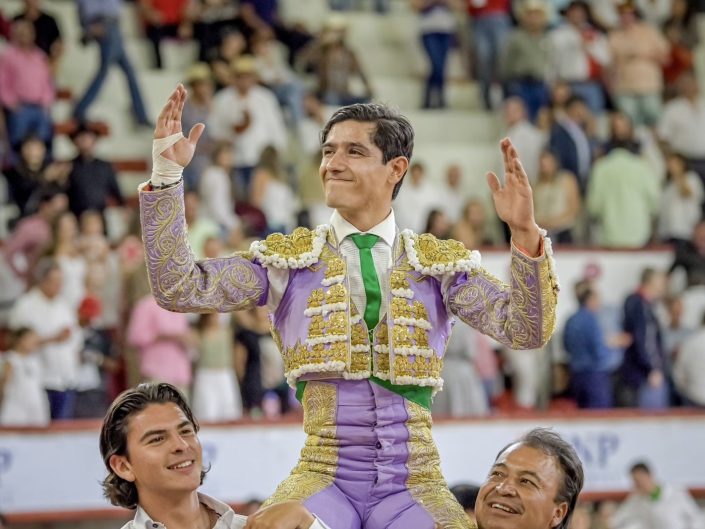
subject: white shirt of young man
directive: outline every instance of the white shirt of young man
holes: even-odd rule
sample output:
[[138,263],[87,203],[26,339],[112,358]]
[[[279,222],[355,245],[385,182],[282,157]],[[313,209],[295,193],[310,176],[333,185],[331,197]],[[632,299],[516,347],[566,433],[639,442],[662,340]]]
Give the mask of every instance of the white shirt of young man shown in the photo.
[[50,299],[45,296],[39,288],[34,288],[19,299],[10,314],[10,328],[28,327],[35,331],[41,339],[54,337],[67,327],[71,330],[71,335],[67,340],[60,342],[47,344],[39,349],[42,358],[44,385],[46,389],[61,391],[72,389],[76,387],[80,363],[80,354],[83,336],[78,326],[76,313],[69,304],[60,296]]
[[[201,504],[216,513],[218,520],[212,529],[241,529],[245,527],[247,517],[235,514],[233,510],[226,504],[204,494],[198,492],[198,497]],[[152,520],[146,512],[139,506],[138,506],[133,520],[124,525],[122,529],[169,529],[163,524]],[[316,519],[309,529],[329,529],[324,523]]]
[[653,500],[649,497],[641,494],[631,494],[614,514],[612,520],[612,529],[705,529],[705,522],[702,513],[693,499],[687,491],[671,485],[663,485],[658,500]]
[[[242,96],[233,88],[226,88],[214,97],[212,110],[208,119],[208,127],[213,138],[224,141],[233,141],[235,163],[237,167],[252,167],[257,165],[262,152],[267,146],[272,145],[281,153],[286,149],[287,141],[287,135],[286,128],[281,110],[274,94],[269,90],[260,86],[253,86],[246,96]],[[233,127],[243,122],[245,110],[250,115],[250,125],[240,133],[235,133]]]

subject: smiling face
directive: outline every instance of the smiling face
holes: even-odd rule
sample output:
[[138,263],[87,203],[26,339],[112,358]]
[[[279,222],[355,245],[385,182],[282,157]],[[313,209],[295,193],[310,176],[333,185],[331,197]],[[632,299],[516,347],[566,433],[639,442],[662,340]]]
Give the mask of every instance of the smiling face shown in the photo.
[[567,514],[568,506],[566,502],[556,503],[556,497],[563,478],[562,472],[555,457],[546,454],[540,450],[520,444],[515,444],[506,449],[496,460],[479,492],[475,513],[479,529],[549,529],[558,526]]
[[167,495],[190,494],[197,490],[201,482],[202,460],[202,449],[194,426],[180,408],[175,403],[151,404],[129,419],[127,435],[127,455],[113,455],[110,459],[110,465],[114,472],[123,479],[135,484],[141,504],[147,497],[158,498]]
[[390,211],[394,186],[401,180],[408,166],[408,160],[401,156],[384,163],[382,150],[374,144],[372,139],[375,129],[375,123],[347,120],[333,125],[322,147],[322,159],[319,172],[323,185],[327,205],[338,210],[342,216],[349,220],[356,217],[361,211],[379,211],[383,219]]

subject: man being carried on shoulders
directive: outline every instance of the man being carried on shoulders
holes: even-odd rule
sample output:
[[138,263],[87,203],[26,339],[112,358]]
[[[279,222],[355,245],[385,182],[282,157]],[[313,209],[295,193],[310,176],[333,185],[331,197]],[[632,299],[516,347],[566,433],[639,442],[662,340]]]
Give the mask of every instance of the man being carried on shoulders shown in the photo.
[[181,172],[191,159],[205,125],[197,124],[186,139],[181,133],[181,114],[187,92],[179,85],[159,116],[153,148],[154,168],[151,181],[140,188],[141,220],[151,286],[160,306],[173,311],[232,311],[267,305],[274,336],[283,357],[287,379],[303,404],[306,441],[298,464],[264,505],[298,499],[334,529],[390,528],[443,529],[469,527],[469,520],[446,486],[431,433],[430,399],[442,386],[442,358],[454,316],[514,349],[539,348],[553,333],[558,286],[549,241],[535,223],[530,183],[509,140],[502,141],[505,166],[504,186],[495,174],[487,174],[497,212],[512,230],[511,284],[502,283],[480,267],[479,252],[468,250],[460,243],[396,228],[392,202],[403,182],[413,150],[414,133],[409,121],[381,104],[358,104],[339,109],[323,128],[320,173],[328,205],[336,210],[329,224],[312,229],[298,228],[290,235],[274,234],[231,257],[195,261],[186,242]]

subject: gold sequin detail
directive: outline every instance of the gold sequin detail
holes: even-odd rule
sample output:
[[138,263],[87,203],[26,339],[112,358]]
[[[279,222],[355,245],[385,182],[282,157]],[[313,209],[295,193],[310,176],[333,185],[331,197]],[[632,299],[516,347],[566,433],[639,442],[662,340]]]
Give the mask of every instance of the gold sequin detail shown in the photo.
[[427,331],[424,329],[416,327],[418,328],[415,328],[412,336],[416,346],[419,347],[429,347],[429,339]]
[[413,302],[412,313],[411,311],[412,317],[421,320],[428,320],[428,314],[426,309],[422,302],[416,300]]
[[326,304],[333,304],[346,302],[348,297],[347,290],[343,284],[337,284],[330,287],[325,296]]
[[316,234],[307,228],[298,227],[289,235],[285,235],[281,233],[274,233],[266,237],[265,241],[267,249],[262,253],[266,256],[277,255],[285,259],[292,258],[298,258],[303,254],[313,251],[313,241]]
[[322,306],[324,299],[324,293],[323,289],[314,289],[309,296],[307,302],[307,308],[317,308]]
[[412,318],[412,305],[409,304],[405,298],[397,297],[393,297],[391,301],[391,309],[393,318],[401,318],[403,317],[408,318]]
[[435,264],[446,265],[450,265],[462,260],[470,259],[470,252],[461,242],[454,240],[440,240],[430,234],[422,234],[417,236],[414,244],[419,262],[424,267],[430,267]]
[[314,338],[321,337],[324,335],[325,323],[324,318],[321,314],[312,316],[309,326],[308,334],[309,338]]
[[327,266],[324,277],[327,279],[331,279],[331,278],[345,275],[346,271],[345,263],[343,259],[337,257],[333,257],[328,261]]
[[407,400],[405,402],[408,414],[406,425],[409,433],[407,444],[409,456],[407,462],[408,473],[407,486],[411,495],[432,517],[438,529],[471,529],[471,524],[463,509],[449,490],[441,472],[439,455],[431,434],[431,415],[429,411],[417,404]]
[[264,502],[263,507],[288,500],[302,501],[323,490],[334,482],[337,469],[339,444],[336,434],[337,390],[335,386],[326,382],[310,381],[306,386],[302,401],[304,413],[304,430],[308,435],[298,463],[289,476],[277,488],[274,494]]
[[346,312],[335,312],[330,314],[326,323],[326,335],[343,335],[347,334],[347,330],[348,316]]
[[407,326],[399,325],[394,324],[393,329],[393,347],[407,347],[412,345],[411,336]]
[[406,278],[405,272],[396,270],[391,273],[390,277],[391,289],[395,290],[396,289],[409,289],[409,284]]
[[412,377],[417,379],[438,378],[441,376],[442,366],[442,360],[435,355],[429,358],[418,356],[413,357],[401,355],[394,355],[394,374],[395,378],[406,377]]

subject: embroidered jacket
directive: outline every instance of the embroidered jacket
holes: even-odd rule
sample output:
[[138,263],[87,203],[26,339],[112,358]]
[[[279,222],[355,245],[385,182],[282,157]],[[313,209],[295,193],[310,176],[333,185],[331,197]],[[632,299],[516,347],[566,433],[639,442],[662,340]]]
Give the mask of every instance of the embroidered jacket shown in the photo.
[[299,380],[327,378],[365,379],[372,375],[398,385],[430,386],[436,391],[442,387],[442,359],[455,316],[513,349],[539,348],[548,341],[554,329],[558,285],[551,254],[550,239],[544,238],[544,256],[531,258],[512,247],[511,285],[504,284],[481,268],[479,252],[469,252],[459,241],[441,241],[428,234],[418,235],[406,229],[397,236],[389,278],[387,312],[371,333],[350,299],[347,271],[332,229],[327,224],[312,230],[297,228],[291,235],[275,234],[252,244],[249,252],[240,252],[230,257],[195,261],[187,242],[181,185],[162,191],[140,192],[141,217],[148,272],[153,294],[160,306],[173,311],[229,312],[265,304],[268,290],[267,267],[288,269],[290,279],[281,302],[271,315],[272,333],[283,356],[287,380],[292,386]]

